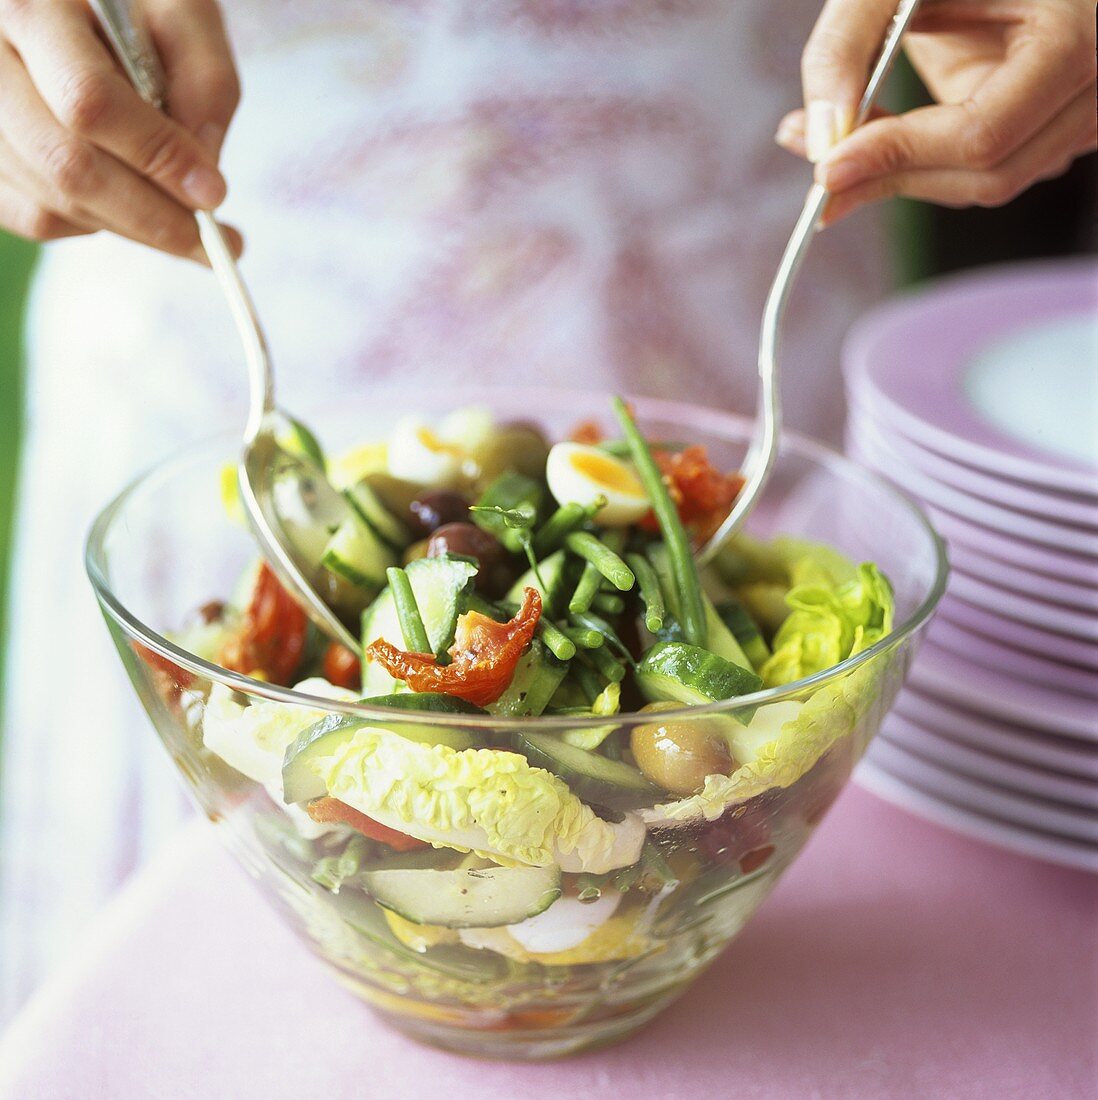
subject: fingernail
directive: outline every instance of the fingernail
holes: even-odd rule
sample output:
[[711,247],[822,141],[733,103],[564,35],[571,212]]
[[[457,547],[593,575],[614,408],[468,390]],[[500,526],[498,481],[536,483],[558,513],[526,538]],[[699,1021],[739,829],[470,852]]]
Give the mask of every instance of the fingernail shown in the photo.
[[214,170],[204,166],[197,166],[186,175],[182,182],[182,189],[189,199],[200,209],[213,209],[224,199],[226,188],[221,176]]
[[848,136],[853,130],[856,108],[848,103],[841,103],[836,106],[834,124],[833,145],[837,145]]
[[813,100],[806,106],[805,127],[806,151],[808,159],[815,163],[823,159],[834,143],[836,113],[834,104],[824,100]]
[[208,122],[199,127],[195,135],[200,144],[216,158],[220,153],[226,132],[224,127],[212,122]]
[[855,160],[838,158],[833,161],[826,160],[819,165],[816,174],[816,180],[830,192],[839,192],[845,190],[862,181],[865,175],[860,165]]
[[798,119],[793,115],[787,115],[780,123],[775,135],[775,142],[784,147],[788,147],[802,137],[802,128]]

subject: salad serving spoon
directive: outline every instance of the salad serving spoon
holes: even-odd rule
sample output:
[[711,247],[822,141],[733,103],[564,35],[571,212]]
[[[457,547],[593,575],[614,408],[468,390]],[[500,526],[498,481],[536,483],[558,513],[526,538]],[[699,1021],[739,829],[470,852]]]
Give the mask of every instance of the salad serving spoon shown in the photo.
[[[822,217],[829,195],[827,189],[816,182],[810,189],[779,264],[765,303],[761,325],[758,358],[759,394],[756,416],[756,430],[741,468],[744,484],[728,516],[696,555],[699,565],[709,562],[731,536],[741,528],[761,496],[777,457],[782,416],[778,358],[780,331],[794,282]],[[902,39],[922,0],[900,0],[855,115],[852,128],[861,125],[868,116],[900,50]]]
[[[310,452],[308,431],[275,405],[273,374],[268,346],[253,302],[223,232],[210,211],[195,212],[202,245],[225,296],[244,349],[249,377],[249,413],[237,471],[241,505],[260,551],[284,587],[324,634],[362,656],[361,644],[317,590],[317,566],[324,546],[316,542],[351,514],[350,506],[329,482],[319,461]],[[143,99],[160,110],[165,110],[165,77],[155,49],[130,0],[91,0],[92,9],[127,76]]]

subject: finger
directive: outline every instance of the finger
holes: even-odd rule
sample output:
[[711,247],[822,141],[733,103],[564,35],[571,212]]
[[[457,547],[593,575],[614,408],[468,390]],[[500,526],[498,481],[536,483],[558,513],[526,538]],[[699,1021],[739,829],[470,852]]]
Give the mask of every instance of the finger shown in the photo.
[[236,69],[218,5],[214,0],[194,0],[183,6],[176,0],[157,0],[145,5],[151,35],[165,67],[168,86],[167,99],[171,116],[197,138],[213,157],[217,158],[240,97],[240,88]]
[[176,255],[194,258],[202,257],[194,214],[113,157],[63,129],[37,93],[26,70],[8,46],[0,47],[0,87],[5,88],[0,100],[0,134],[9,143],[28,174],[31,198],[41,206],[59,213],[63,218],[89,221],[126,237]]
[[955,207],[974,205],[995,206],[1008,202],[1037,181],[1062,174],[1076,158],[1098,146],[1098,129],[1091,92],[1087,91],[1080,95],[1031,141],[998,166],[990,170],[946,169],[918,170],[875,179],[834,195],[830,198],[823,220],[823,225],[833,225],[868,203],[898,195]]
[[72,134],[109,153],[155,183],[181,204],[194,209],[213,209],[225,198],[226,186],[212,158],[193,135],[140,98],[92,30],[89,12],[67,0],[53,0],[44,4],[22,5],[23,15],[10,20],[10,37],[40,94],[60,124]]
[[801,62],[801,70],[805,109],[805,133],[808,158],[815,162],[821,160],[831,148],[849,133],[874,60],[895,10],[894,0],[827,0],[805,46]]
[[41,206],[12,184],[0,174],[0,226],[17,236],[32,241],[42,242],[91,233],[95,231],[78,225]]
[[[807,155],[805,140],[805,113],[803,109],[797,109],[790,112],[782,118],[775,134],[775,142],[781,147],[798,156],[803,157]],[[873,107],[870,112],[870,118],[890,117],[890,113],[880,107]]]
[[1085,64],[1049,53],[1037,40],[1031,38],[985,80],[965,103],[936,105],[866,124],[834,148],[818,166],[816,180],[836,193],[878,178],[916,170],[951,168],[985,171],[998,166],[1024,145],[1091,81]]

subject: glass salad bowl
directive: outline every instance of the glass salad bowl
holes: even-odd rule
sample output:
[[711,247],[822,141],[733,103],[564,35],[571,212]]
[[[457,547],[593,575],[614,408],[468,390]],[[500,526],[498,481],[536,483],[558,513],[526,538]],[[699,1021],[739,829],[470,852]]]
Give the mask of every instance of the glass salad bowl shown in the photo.
[[[90,534],[86,564],[108,626],[134,687],[196,801],[268,899],[336,976],[391,1023],[422,1041],[474,1056],[529,1059],[564,1055],[623,1037],[662,1010],[723,950],[764,900],[836,797],[891,705],[922,632],[942,594],[947,568],[942,544],[918,509],[885,482],[816,443],[786,434],[771,484],[741,539],[714,564],[716,581],[752,598],[761,615],[784,595],[772,561],[758,548],[778,535],[825,544],[853,562],[875,562],[894,588],[894,626],[882,638],[833,667],[787,684],[697,707],[596,715],[563,708],[537,717],[367,707],[318,678],[291,689],[225,669],[202,626],[174,634],[200,608],[232,591],[255,554],[252,542],[224,505],[223,469],[236,458],[237,441],[226,437],[197,445],[139,478],[101,512]],[[607,396],[554,390],[387,392],[365,387],[315,417],[330,455],[384,437],[404,413],[437,418],[459,406],[485,405],[499,422],[535,422],[549,439],[562,439],[581,420],[613,421]],[[627,748],[652,728],[676,738],[726,738],[735,750],[735,767],[684,798],[662,791],[641,807],[592,796],[600,775],[538,768],[554,744],[596,745],[609,736]],[[328,745],[322,737],[349,729],[403,753],[372,755],[361,781],[397,795],[399,816],[420,840],[406,844],[313,819],[300,802],[316,775],[291,773],[287,745]],[[749,421],[715,410],[637,397],[633,414],[647,438],[701,443],[722,469],[738,469],[752,429]],[[474,812],[459,801],[464,772],[484,749],[502,768]]]

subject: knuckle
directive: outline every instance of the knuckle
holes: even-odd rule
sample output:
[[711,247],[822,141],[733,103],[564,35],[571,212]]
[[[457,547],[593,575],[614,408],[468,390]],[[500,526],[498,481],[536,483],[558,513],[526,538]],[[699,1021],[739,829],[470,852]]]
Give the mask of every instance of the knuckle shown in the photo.
[[78,140],[67,140],[57,144],[48,150],[45,157],[45,172],[52,185],[64,196],[75,196],[87,193],[94,179],[95,169],[95,159],[93,151],[89,146]]
[[46,209],[36,206],[30,206],[24,212],[20,223],[16,228],[21,235],[33,241],[42,242],[53,240],[65,234],[68,228],[67,224],[56,214]]
[[850,63],[854,55],[853,43],[843,34],[832,28],[817,28],[810,36],[802,56],[801,64],[802,76],[810,77],[821,74],[831,75],[844,71]]
[[178,179],[183,177],[191,166],[194,159],[177,132],[167,124],[156,128],[141,145],[136,158],[136,166],[143,174],[159,180]]
[[972,118],[962,136],[961,149],[962,161],[966,166],[981,170],[992,169],[1000,163],[1010,149],[1005,134],[983,117]]
[[112,107],[114,97],[110,78],[100,72],[78,72],[69,76],[62,85],[58,109],[59,120],[67,128],[78,134],[88,134],[96,128]]
[[176,255],[184,256],[190,254],[200,241],[192,218],[181,217],[160,220],[150,232],[150,242],[156,249]]
[[1024,188],[1023,182],[1006,173],[987,173],[976,184],[974,190],[974,200],[976,205],[989,208],[1004,205],[1019,195]]
[[879,143],[876,153],[877,164],[880,172],[889,175],[901,172],[911,165],[913,158],[912,150],[909,141],[898,133],[893,133]]
[[235,70],[230,66],[220,66],[211,71],[207,79],[207,86],[210,99],[230,115],[235,110],[239,103],[241,95],[241,89],[239,79]]

